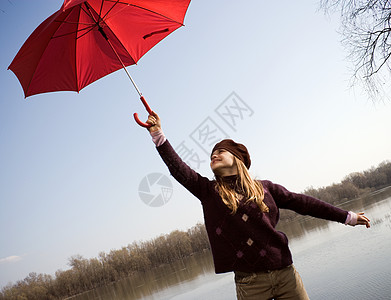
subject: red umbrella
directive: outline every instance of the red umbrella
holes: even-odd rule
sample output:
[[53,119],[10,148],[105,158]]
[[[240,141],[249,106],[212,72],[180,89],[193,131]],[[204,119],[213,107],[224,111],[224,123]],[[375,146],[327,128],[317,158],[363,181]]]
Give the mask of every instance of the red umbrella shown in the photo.
[[[125,67],[136,63],[147,51],[172,32],[183,25],[184,19],[190,0],[65,0],[60,10],[56,12],[39,25],[26,41],[19,51],[9,67],[15,74],[21,83],[26,97],[41,93],[59,91],[79,91],[86,86],[104,76],[121,68],[125,70],[137,91],[147,111],[151,113],[150,108]],[[135,113],[135,120],[142,126],[149,126],[139,120]]]

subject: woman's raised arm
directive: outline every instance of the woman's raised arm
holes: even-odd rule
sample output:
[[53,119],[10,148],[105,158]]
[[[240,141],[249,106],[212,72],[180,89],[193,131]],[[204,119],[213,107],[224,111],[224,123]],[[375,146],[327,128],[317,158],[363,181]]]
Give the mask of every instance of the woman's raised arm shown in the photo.
[[157,113],[152,111],[146,122],[147,123],[152,125],[147,129],[150,133],[160,155],[167,166],[171,174],[175,179],[195,196],[202,201],[206,198],[208,192],[212,189],[214,190],[214,185],[208,178],[204,177],[195,171],[181,159],[164,135],[161,124],[161,120]]

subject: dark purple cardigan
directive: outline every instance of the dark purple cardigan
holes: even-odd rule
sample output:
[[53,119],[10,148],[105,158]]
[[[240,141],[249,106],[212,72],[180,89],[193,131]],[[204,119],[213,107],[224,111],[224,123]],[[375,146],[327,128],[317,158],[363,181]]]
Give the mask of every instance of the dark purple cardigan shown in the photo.
[[[279,208],[290,209],[300,214],[345,223],[348,212],[314,198],[304,195],[290,192],[282,186],[266,180],[261,180],[265,193],[264,202],[269,208],[269,213],[262,213],[256,204],[252,202],[247,204],[240,202],[237,212],[233,215],[230,209],[225,205],[215,188],[216,182],[200,175],[183,162],[167,140],[163,144],[157,147],[158,151],[173,177],[202,202],[205,224],[212,251],[216,273],[222,273],[231,271],[256,272],[280,269],[292,264],[292,257],[288,245],[288,240],[285,234],[275,229],[277,223],[279,219]],[[236,176],[228,176],[225,180],[235,183]]]

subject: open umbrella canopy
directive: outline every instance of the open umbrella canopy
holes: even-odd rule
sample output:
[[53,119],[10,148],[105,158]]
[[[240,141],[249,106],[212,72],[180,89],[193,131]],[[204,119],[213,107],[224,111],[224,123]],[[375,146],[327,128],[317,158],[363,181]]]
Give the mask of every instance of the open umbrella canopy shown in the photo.
[[26,41],[19,51],[9,67],[18,78],[22,86],[26,97],[41,93],[59,91],[79,91],[86,86],[104,76],[125,66],[135,64],[147,51],[172,32],[183,25],[184,19],[190,0],[144,0],[140,1],[124,0],[65,0],[60,10],[56,12],[39,25]]

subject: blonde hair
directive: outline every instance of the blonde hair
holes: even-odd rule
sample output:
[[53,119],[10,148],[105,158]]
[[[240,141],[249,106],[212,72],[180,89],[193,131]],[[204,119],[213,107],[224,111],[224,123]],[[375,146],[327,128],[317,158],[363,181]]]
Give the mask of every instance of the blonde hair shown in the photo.
[[234,187],[228,183],[223,180],[222,177],[216,175],[217,189],[222,200],[227,207],[232,210],[232,214],[236,213],[240,200],[244,198],[247,199],[246,203],[252,201],[256,203],[260,209],[264,213],[269,211],[269,209],[263,201],[264,199],[264,190],[261,182],[252,179],[248,170],[242,161],[235,156],[234,155],[234,160],[237,166],[238,170],[238,174],[236,182]]

